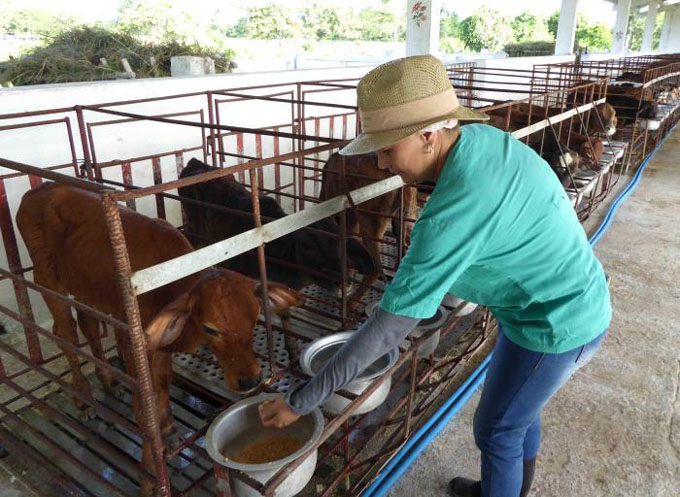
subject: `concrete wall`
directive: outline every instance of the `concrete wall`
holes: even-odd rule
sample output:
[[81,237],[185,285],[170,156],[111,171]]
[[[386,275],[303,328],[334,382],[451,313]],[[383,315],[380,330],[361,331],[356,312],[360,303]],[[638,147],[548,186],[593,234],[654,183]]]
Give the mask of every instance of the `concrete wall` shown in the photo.
[[680,8],[678,7],[666,9],[660,42],[659,51],[666,52],[676,52],[680,51]]
[[[359,78],[373,66],[355,68],[294,71],[85,83],[76,83],[0,89],[0,115],[108,102],[123,101],[239,87],[343,78]],[[95,126],[91,128],[98,162],[165,153],[186,148],[200,148],[184,155],[184,164],[192,157],[203,158],[201,147],[203,141],[201,129],[184,125],[138,121]],[[71,163],[71,157],[66,124],[58,123],[15,130],[0,130],[0,157],[41,167]],[[221,124],[243,127],[258,127],[282,125],[281,132],[292,132],[291,103],[252,101],[223,102],[219,107]],[[199,123],[198,111],[203,111],[207,123],[208,109],[206,95],[200,95],[117,107],[117,110],[148,115],[189,112],[194,114],[175,118]],[[77,159],[82,163],[83,153],[75,112],[12,119],[0,118],[0,126],[64,118],[71,119],[70,127],[75,139]],[[14,220],[21,197],[30,187],[28,177],[5,179],[6,195],[12,220]],[[142,160],[131,165],[133,184],[147,187],[154,183],[151,160]],[[327,103],[356,104],[355,90],[344,90],[339,92],[311,94],[307,99]],[[163,182],[177,179],[176,156],[171,155],[160,159]],[[0,281],[0,303],[16,310],[12,287],[8,280]],[[181,225],[180,203],[166,198],[165,205],[168,220],[175,225]],[[318,136],[331,136],[331,119],[319,119],[318,130],[311,121],[306,133]],[[137,200],[137,211],[156,217],[156,203],[154,197]],[[343,111],[323,106],[306,106],[305,116],[329,116]],[[254,135],[243,136],[243,154],[254,157],[259,153]],[[85,110],[85,121],[94,124],[121,118]],[[261,137],[261,154],[265,157],[274,156],[274,138]],[[259,90],[258,94],[286,91],[284,98],[295,97],[296,84],[287,84],[279,89]],[[121,166],[104,169],[104,178],[119,182],[123,180]],[[49,319],[38,296],[31,295],[40,322]],[[27,268],[31,263],[16,227],[22,266]],[[264,172],[265,187],[274,188],[273,166],[268,166]],[[292,139],[279,139],[279,154],[292,151]],[[291,168],[281,167],[282,185],[293,181]],[[333,137],[342,138],[342,120],[337,118],[333,122]],[[224,139],[225,148],[233,153],[237,151],[236,137]],[[0,267],[8,268],[4,247],[0,251]],[[355,123],[353,117],[347,121],[348,136],[353,136]],[[304,184],[308,194],[316,183],[309,181]],[[228,157],[224,162],[228,165],[238,163],[238,159]],[[286,201],[283,207],[292,211],[292,201]],[[10,169],[0,168],[0,175],[11,173]],[[304,147],[312,147],[320,143],[306,142]],[[73,167],[62,172],[73,175]]]

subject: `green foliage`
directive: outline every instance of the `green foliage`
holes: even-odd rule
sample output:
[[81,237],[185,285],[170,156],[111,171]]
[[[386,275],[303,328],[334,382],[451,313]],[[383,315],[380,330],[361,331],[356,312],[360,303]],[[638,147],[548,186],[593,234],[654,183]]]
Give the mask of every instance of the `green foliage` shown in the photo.
[[[10,81],[16,86],[23,85],[112,79],[121,68],[120,59],[126,57],[138,77],[170,76],[170,57],[184,55],[207,56],[214,58],[217,72],[229,72],[235,67],[232,61],[233,52],[217,51],[173,41],[158,45],[145,42],[133,36],[102,27],[87,27],[81,26],[62,33],[53,39],[48,45],[34,49],[24,56],[8,61],[0,77],[0,81]],[[107,65],[102,67],[101,58],[106,58]]]
[[455,12],[449,11],[442,9],[440,16],[440,38],[459,38],[460,34],[460,20],[458,16]]
[[370,8],[367,8],[360,11],[358,20],[359,22],[359,30],[361,34],[361,39],[375,41],[389,41],[393,40],[394,15],[389,12]]
[[268,4],[261,7],[250,7],[245,25],[245,35],[250,38],[271,40],[278,39],[292,38],[300,33],[301,27],[297,19],[289,9],[281,5],[273,4]]
[[[577,24],[574,45],[574,50],[583,49],[590,51],[601,51],[610,49],[612,41],[612,33],[609,27],[601,23],[591,24],[588,18],[579,13],[577,16]],[[555,11],[547,20],[547,28],[552,37],[556,39],[559,17],[559,12]]]
[[601,51],[610,49],[612,44],[612,32],[609,27],[601,23],[595,24],[582,23],[578,21],[575,36],[575,49],[584,49],[588,51]]
[[313,38],[317,40],[340,40],[342,37],[342,27],[340,11],[335,9],[321,6],[315,3],[304,7],[301,16],[301,21],[305,38]]
[[48,12],[37,10],[19,10],[17,11],[1,12],[0,29],[0,33],[20,34],[18,33],[35,34],[46,36],[54,36],[64,31],[74,24],[74,19],[56,15]]
[[[637,51],[641,50],[644,34],[644,29],[646,22],[646,16],[635,17],[631,16],[629,19],[629,24],[628,28],[629,32],[629,48],[632,50]],[[655,25],[652,38],[652,49],[658,48],[660,40],[664,12],[659,12],[655,21]]]
[[513,40],[517,43],[540,40],[547,40],[551,38],[547,28],[545,19],[528,12],[524,12],[512,19],[511,26],[513,33]]
[[507,19],[502,16],[499,12],[485,7],[476,10],[474,14],[462,21],[460,26],[461,38],[466,47],[474,51],[488,50],[493,51],[497,50],[506,43],[512,40],[512,30]]
[[115,28],[119,32],[139,37],[150,42],[164,44],[175,42],[188,45],[199,44],[197,45],[226,49],[224,32],[220,26],[200,20],[190,12],[182,9],[172,0],[126,0],[119,6]]

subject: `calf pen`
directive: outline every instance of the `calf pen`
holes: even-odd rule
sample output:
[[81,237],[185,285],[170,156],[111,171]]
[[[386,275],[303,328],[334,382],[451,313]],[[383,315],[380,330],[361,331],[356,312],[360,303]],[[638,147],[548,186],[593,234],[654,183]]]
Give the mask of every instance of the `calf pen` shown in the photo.
[[620,115],[627,117],[615,136],[617,140],[625,141],[629,144],[626,161],[627,166],[637,167],[651,153],[677,122],[680,116],[680,93],[677,89],[680,82],[680,62],[677,54],[665,54],[629,57],[598,61],[587,61],[537,65],[534,68],[539,86],[545,85],[549,82],[561,82],[564,88],[582,82],[608,78],[608,99]]
[[[350,282],[360,288],[364,281],[347,270],[346,243],[348,239],[347,213],[362,212],[362,201],[404,188],[399,178],[389,178],[319,203],[323,167],[330,154],[358,132],[353,81],[323,81],[232,89],[1,116],[0,139],[25,142],[21,156],[0,159],[4,171],[0,179],[0,223],[7,263],[0,271],[4,298],[0,308],[8,332],[0,338],[1,359],[0,442],[14,457],[50,484],[57,494],[136,496],[144,482],[155,487],[158,495],[230,495],[233,480],[239,480],[270,496],[297,464],[286,465],[264,486],[242,473],[214,464],[205,451],[205,434],[214,417],[241,398],[224,387],[224,375],[209,348],[173,355],[174,376],[170,392],[173,416],[179,436],[167,443],[161,437],[137,299],[148,291],[252,249],[257,250],[259,278],[266,288],[271,261],[263,246],[288,233],[303,230],[339,241],[342,269],[330,275],[340,288],[339,295],[316,283],[300,289],[306,302],[290,314],[290,326],[299,346],[333,332],[354,327],[365,319],[365,307],[377,300],[403,255],[406,216],[402,204],[397,215],[363,210],[363,214],[392,217],[398,228],[379,240],[383,278],[365,288],[359,303],[347,291]],[[437,350],[421,358],[418,349],[433,336],[435,329],[403,345],[394,366],[360,395],[342,392],[351,404],[339,415],[326,415],[326,425],[317,446],[320,450],[314,478],[301,495],[358,495],[444,398],[444,393],[460,384],[491,347],[495,326],[488,312],[459,301],[445,307],[447,317]],[[21,195],[46,179],[87,188],[100,194],[118,275],[117,291],[125,304],[126,322],[109,317],[84,303],[35,284],[29,259],[13,220]],[[233,174],[251,189],[254,229],[226,240],[216,240],[200,251],[162,264],[132,272],[118,212],[122,205],[151,217],[165,219],[182,230],[186,225],[176,189]],[[599,99],[598,83],[587,84],[578,101],[568,101],[566,90],[532,91],[526,73],[516,73],[522,85],[493,84],[493,75],[468,64],[451,73],[463,104],[482,108],[492,103],[510,116],[520,102],[500,102],[495,90],[519,95],[532,105],[559,108],[559,113],[531,116],[528,126],[512,131],[519,139],[559,132],[559,126],[582,127]],[[255,350],[266,377],[260,392],[282,392],[307,377],[285,351],[282,322],[273,318],[267,300],[255,331]],[[100,321],[104,359],[97,357],[83,337],[74,345],[54,335],[41,295],[51,296]],[[74,352],[94,387],[91,396],[74,390],[63,350]],[[262,226],[257,193],[266,193],[278,201],[290,215]],[[120,363],[111,328],[127,333],[132,343],[134,376],[127,373]],[[375,389],[392,377],[390,392],[385,402],[371,413],[353,414]],[[200,176],[178,179],[189,158],[198,158],[221,169]],[[105,393],[94,380],[95,368],[108,371],[121,383],[116,396]],[[333,216],[339,217],[338,232],[320,232],[309,224]],[[150,136],[171,136],[178,146],[158,150]],[[153,466],[140,465],[143,441],[153,446]],[[135,419],[131,403],[134,391],[143,399],[143,417]],[[291,262],[290,269],[320,280],[328,277]],[[49,147],[50,162],[36,160],[35,143]],[[575,206],[583,209],[586,201],[573,177]],[[242,215],[218,205],[192,201],[211,211]],[[165,113],[166,103],[181,101],[182,112]],[[71,396],[90,407],[83,412],[76,409]],[[132,156],[124,152],[133,144],[140,153]],[[340,168],[341,184],[350,175]],[[614,154],[612,163],[621,164]]]
[[[297,84],[263,88],[248,88],[2,116],[1,139],[51,144],[54,162],[32,167],[34,148],[27,147],[22,157],[2,158],[0,217],[7,265],[0,270],[5,297],[0,307],[7,331],[0,340],[1,362],[0,443],[20,462],[50,484],[56,494],[83,495],[139,495],[141,482],[151,483],[159,495],[228,495],[229,485],[216,486],[217,480],[239,479],[270,496],[296,463],[286,466],[264,487],[243,474],[216,466],[206,453],[204,437],[211,420],[241,397],[224,388],[224,376],[209,348],[173,356],[175,375],[170,392],[174,422],[180,436],[167,443],[162,440],[151,393],[153,388],[136,298],[152,289],[229,258],[223,248],[229,246],[230,256],[247,249],[258,249],[262,267],[269,266],[261,246],[280,235],[307,227],[312,221],[340,214],[340,233],[316,233],[320,236],[335,237],[343,247],[347,237],[343,208],[351,208],[347,195],[318,204],[321,167],[329,152],[338,148],[356,130],[355,107],[329,100],[318,106],[308,101],[305,92],[322,86]],[[462,372],[490,337],[494,326],[486,311],[463,312],[464,303],[449,309],[437,353],[420,358],[416,350],[434,331],[406,345],[391,370],[371,386],[375,389],[391,375],[393,384],[386,402],[376,411],[356,416],[352,414],[371,391],[359,395],[343,394],[353,402],[342,414],[327,417],[314,481],[303,492],[309,495],[331,495],[341,487],[345,493],[357,494],[436,406],[438,393],[462,379]],[[119,280],[116,290],[125,304],[126,323],[33,282],[30,262],[13,220],[21,195],[46,179],[92,190],[101,196]],[[176,188],[207,180],[206,176],[176,180],[191,156],[223,167],[208,177],[212,178],[233,174],[251,187],[255,206],[260,190],[277,198],[291,215],[226,241],[220,241],[183,259],[132,272],[118,212],[122,205],[182,227],[184,223]],[[366,291],[360,303],[349,306],[347,262],[342,250],[343,274],[335,274],[342,290],[339,297],[316,284],[301,289],[306,303],[290,315],[291,328],[299,344],[364,321],[364,305],[377,299],[385,282],[380,281]],[[281,392],[306,377],[284,350],[280,323],[272,318],[266,302],[255,332],[255,349],[267,379],[260,391]],[[53,334],[41,294],[52,297],[100,321],[104,357],[100,359],[81,335],[74,345]],[[135,375],[128,375],[120,364],[111,329],[122,331],[131,338]],[[91,396],[74,389],[64,350],[75,353],[93,388]],[[397,177],[352,192],[350,199],[360,209],[362,200],[402,187]],[[392,232],[382,242],[382,260],[387,272],[393,271],[404,249]],[[95,380],[94,369],[108,371],[119,383],[118,395],[106,394]],[[259,122],[235,122],[226,118],[241,104],[256,110]],[[119,142],[144,141],[148,153],[131,157],[122,154]],[[153,133],[177,136],[177,149],[154,150]],[[186,101],[186,111],[169,114],[161,110],[169,98]],[[154,457],[151,468],[140,464],[143,441],[152,445]],[[131,403],[135,391],[143,403],[143,417],[135,419]],[[89,408],[77,410],[71,396]],[[255,225],[264,222],[255,208]],[[267,273],[262,271],[262,284],[267,285]],[[208,209],[225,210],[211,204]]]

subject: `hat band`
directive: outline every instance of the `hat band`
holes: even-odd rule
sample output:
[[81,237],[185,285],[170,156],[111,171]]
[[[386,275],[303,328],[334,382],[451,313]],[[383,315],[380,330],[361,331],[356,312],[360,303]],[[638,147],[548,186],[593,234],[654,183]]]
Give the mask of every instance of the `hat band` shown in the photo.
[[398,129],[424,122],[451,113],[459,107],[458,99],[452,87],[437,94],[428,96],[414,101],[373,110],[359,110],[363,133],[374,133]]

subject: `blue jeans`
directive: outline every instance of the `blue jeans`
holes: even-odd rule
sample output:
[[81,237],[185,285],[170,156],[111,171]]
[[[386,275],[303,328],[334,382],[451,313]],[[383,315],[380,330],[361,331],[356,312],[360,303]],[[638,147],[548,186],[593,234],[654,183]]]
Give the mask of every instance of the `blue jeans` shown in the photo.
[[474,434],[476,443],[481,452],[482,497],[518,497],[522,486],[523,460],[534,459],[539,451],[541,435],[540,413],[547,402],[564,384],[576,370],[588,363],[600,346],[606,331],[585,345],[560,354],[538,353],[523,348],[511,342],[499,328],[498,338],[490,363],[480,401],[474,419]]

